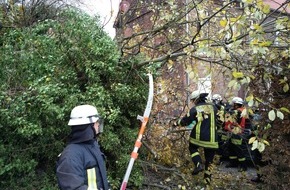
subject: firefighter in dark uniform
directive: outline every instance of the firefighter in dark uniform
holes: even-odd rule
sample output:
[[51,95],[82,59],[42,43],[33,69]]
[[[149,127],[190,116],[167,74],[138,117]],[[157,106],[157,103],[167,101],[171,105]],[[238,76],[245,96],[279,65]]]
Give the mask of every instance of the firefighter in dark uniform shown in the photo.
[[[207,103],[206,100],[208,93],[202,93],[198,90],[192,93],[190,99],[196,105],[191,108],[188,114],[177,122],[177,125],[183,126],[194,125],[190,134],[189,145],[189,149],[191,156],[193,162],[195,166],[195,168],[191,174],[196,175],[204,170],[205,170],[204,175],[204,179],[206,184],[210,184],[211,179],[211,175],[213,167],[212,164],[215,153],[218,148],[217,132],[216,125],[216,118],[217,108],[211,103]],[[201,155],[197,149],[201,147],[205,148],[204,149],[205,164],[203,167]]]
[[214,94],[212,97],[212,102],[216,107],[218,111],[217,114],[217,126],[218,130],[223,129],[224,119],[225,108],[225,104],[223,102],[222,96],[218,94]]
[[244,150],[246,146],[247,140],[243,139],[244,130],[251,127],[250,124],[249,120],[248,115],[243,105],[244,101],[239,97],[234,97],[232,100],[232,104],[233,108],[226,113],[225,118],[225,130],[229,131],[231,133],[231,137],[230,137],[228,149],[230,162],[226,166],[227,168],[232,167],[239,167],[239,171],[246,171],[247,169],[246,158]]
[[69,143],[60,155],[57,163],[56,174],[59,187],[62,190],[88,190],[92,189],[99,190],[108,190],[109,188],[106,171],[104,155],[101,151],[98,143],[96,139],[97,135],[102,132],[103,124],[102,120],[99,115],[96,108],[90,105],[82,105],[74,108],[71,112],[70,119],[68,125],[71,126],[71,130],[70,139]]
[[219,148],[217,151],[215,156],[216,156],[215,162],[216,164],[220,164],[222,156],[223,158],[224,152],[224,151],[227,140],[227,136],[224,130],[224,117],[225,113],[226,105],[223,101],[223,99],[221,95],[219,94],[214,94],[212,97],[212,102],[216,107],[218,111],[217,114],[217,126],[218,138]]

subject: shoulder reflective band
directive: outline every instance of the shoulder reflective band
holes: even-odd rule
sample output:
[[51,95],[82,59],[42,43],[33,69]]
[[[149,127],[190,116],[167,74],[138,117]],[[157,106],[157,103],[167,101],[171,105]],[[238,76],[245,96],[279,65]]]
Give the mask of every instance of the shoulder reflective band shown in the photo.
[[96,172],[95,168],[89,168],[91,169],[87,169],[88,186],[88,189],[91,190],[98,190],[97,185],[97,181]]

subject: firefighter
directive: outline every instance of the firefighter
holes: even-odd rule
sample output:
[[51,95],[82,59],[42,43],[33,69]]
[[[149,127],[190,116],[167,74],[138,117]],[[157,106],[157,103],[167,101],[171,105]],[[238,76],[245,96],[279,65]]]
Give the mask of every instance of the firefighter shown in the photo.
[[[218,148],[217,132],[216,125],[216,120],[217,108],[211,103],[207,103],[206,100],[208,93],[203,93],[198,90],[193,92],[192,93],[190,99],[194,105],[190,110],[187,115],[182,118],[183,119],[178,120],[177,125],[184,126],[193,125],[190,135],[189,145],[189,149],[193,163],[194,163],[195,167],[192,173],[194,175],[196,175],[204,170],[205,170],[204,175],[204,179],[206,184],[210,184],[213,166],[212,164],[215,153]],[[198,150],[200,147],[204,148],[205,163],[203,167],[201,156]]]
[[218,110],[217,115],[217,126],[218,138],[219,148],[216,153],[215,158],[215,163],[219,165],[221,163],[221,159],[224,153],[225,146],[227,141],[227,137],[224,131],[224,122],[225,106],[227,106],[223,103],[223,99],[221,95],[219,94],[214,94],[212,97],[212,103],[216,106]]
[[71,128],[70,140],[69,143],[61,153],[57,162],[57,166],[56,173],[58,185],[61,190],[83,189],[109,190],[109,185],[107,178],[104,155],[101,151],[96,137],[102,132],[103,128],[103,122],[97,110],[94,106],[88,105],[81,105],[76,107],[71,111],[70,118],[68,124]]
[[225,106],[225,104],[224,104],[222,96],[219,94],[214,94],[212,97],[212,102],[214,103],[218,110],[223,110]]
[[243,150],[246,145],[247,141],[243,139],[243,134],[245,130],[245,128],[250,128],[249,124],[250,124],[246,110],[244,106],[243,105],[244,101],[239,97],[234,97],[232,100],[232,109],[229,110],[225,115],[225,130],[230,132],[231,133],[231,137],[230,137],[228,149],[230,162],[226,166],[227,168],[232,167],[239,167],[239,172],[246,171],[247,169],[246,158],[244,150]]
[[223,102],[222,96],[218,94],[214,94],[212,98],[212,102],[216,107],[218,109],[217,116],[217,126],[218,130],[223,129],[224,120],[225,108],[225,104]]

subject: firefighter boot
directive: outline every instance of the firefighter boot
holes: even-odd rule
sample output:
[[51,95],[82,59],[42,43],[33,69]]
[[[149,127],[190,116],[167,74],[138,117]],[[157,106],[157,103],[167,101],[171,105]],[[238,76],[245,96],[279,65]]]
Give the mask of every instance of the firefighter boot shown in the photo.
[[258,175],[254,177],[251,179],[252,182],[259,183],[263,182],[261,178],[261,175],[260,174],[256,174]]
[[211,171],[207,170],[205,170],[204,177],[204,182],[206,185],[210,185],[211,183]]
[[224,167],[229,168],[239,167],[238,166],[238,164],[236,159],[230,159],[230,162]]
[[214,165],[210,163],[208,164],[206,164],[205,168],[204,177],[204,181],[206,185],[210,185],[211,184],[211,180],[212,172],[214,168]]
[[246,161],[241,161],[240,164],[239,172],[243,172],[248,170],[247,169]]
[[221,164],[221,160],[222,156],[218,154],[216,154],[214,158],[214,162],[216,165],[220,165]]
[[200,172],[203,171],[203,168],[200,162],[198,162],[195,167],[194,172],[193,170],[192,175],[196,175]]

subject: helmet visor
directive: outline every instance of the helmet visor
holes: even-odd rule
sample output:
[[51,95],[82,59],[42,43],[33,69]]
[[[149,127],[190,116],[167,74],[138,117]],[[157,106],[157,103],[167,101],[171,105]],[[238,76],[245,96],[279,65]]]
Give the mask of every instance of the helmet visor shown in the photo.
[[98,129],[98,133],[97,131],[98,135],[99,133],[103,133],[104,123],[104,119],[100,117],[99,118],[97,122],[99,123]]
[[69,126],[80,125],[94,123],[99,120],[99,116],[97,115],[91,115],[93,116],[77,117],[71,117],[68,124]]

